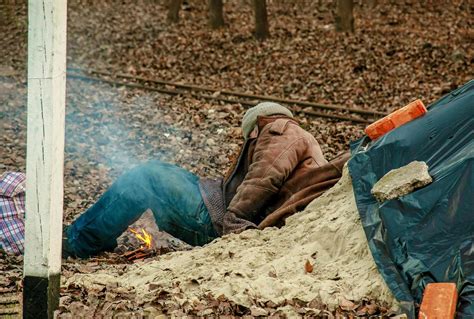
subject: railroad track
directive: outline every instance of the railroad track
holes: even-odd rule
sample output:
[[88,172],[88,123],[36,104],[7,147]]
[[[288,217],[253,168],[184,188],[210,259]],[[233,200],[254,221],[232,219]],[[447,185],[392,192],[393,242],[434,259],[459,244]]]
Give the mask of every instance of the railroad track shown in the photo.
[[233,104],[238,103],[245,107],[250,107],[262,101],[271,101],[280,103],[285,105],[293,111],[303,113],[310,116],[320,117],[366,124],[371,123],[380,118],[387,115],[387,113],[371,110],[356,108],[351,108],[339,105],[326,104],[280,98],[275,96],[270,96],[251,94],[228,90],[222,90],[208,87],[189,84],[176,83],[168,81],[124,74],[116,74],[104,71],[88,69],[68,68],[67,75],[68,78],[107,83],[113,85],[153,91],[171,95],[190,95],[196,98],[203,99],[220,101]]

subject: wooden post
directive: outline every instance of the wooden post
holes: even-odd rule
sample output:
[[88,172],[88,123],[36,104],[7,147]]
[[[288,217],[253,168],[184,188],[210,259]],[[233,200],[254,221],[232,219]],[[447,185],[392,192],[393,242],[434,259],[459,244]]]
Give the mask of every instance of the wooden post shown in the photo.
[[66,47],[66,32],[67,0],[28,0],[28,96],[27,135],[26,196],[25,241],[23,307],[23,318],[53,318],[53,311],[58,308],[61,262],[63,192],[64,134],[65,119]]

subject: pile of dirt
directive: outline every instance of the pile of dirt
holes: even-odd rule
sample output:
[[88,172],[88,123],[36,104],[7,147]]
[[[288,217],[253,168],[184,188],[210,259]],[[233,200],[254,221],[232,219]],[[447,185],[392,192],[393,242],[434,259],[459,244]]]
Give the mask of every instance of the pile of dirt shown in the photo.
[[397,308],[396,301],[380,275],[370,253],[356,207],[350,176],[346,168],[343,177],[335,187],[309,205],[306,210],[289,218],[285,227],[279,229],[273,227],[262,230],[248,230],[242,233],[224,236],[201,248],[162,255],[153,260],[135,265],[119,276],[108,271],[95,274],[75,274],[63,286],[106,287],[120,287],[133,290],[137,298],[150,306],[157,296],[167,295],[167,309],[180,308],[209,296],[226,299],[260,313],[271,314],[261,306],[271,303],[276,311],[289,300],[298,300],[307,303],[318,300],[332,310],[351,301],[373,299],[387,308]]

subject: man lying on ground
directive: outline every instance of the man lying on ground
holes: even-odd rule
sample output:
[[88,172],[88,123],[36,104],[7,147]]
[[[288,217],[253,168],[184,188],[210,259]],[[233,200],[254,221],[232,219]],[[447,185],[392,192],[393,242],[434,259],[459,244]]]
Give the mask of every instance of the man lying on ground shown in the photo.
[[63,253],[84,258],[117,247],[116,239],[149,208],[153,212],[158,228],[194,246],[206,244],[219,236],[233,232],[237,233],[250,228],[262,228],[270,226],[282,226],[286,217],[302,209],[311,201],[336,183],[341,175],[341,168],[349,156],[344,155],[329,163],[325,159],[318,143],[312,135],[301,128],[287,108],[275,103],[264,102],[248,110],[242,120],[244,143],[238,159],[226,179],[213,180],[200,178],[192,173],[174,165],[155,160],[136,167],[123,175],[109,188],[99,200],[68,227],[63,245]]
[[288,109],[276,103],[264,102],[248,110],[241,121],[244,141],[240,154],[226,178],[214,179],[201,178],[182,168],[156,160],[140,165],[123,174],[103,195],[96,203],[80,216],[66,229],[63,241],[63,257],[74,256],[85,258],[116,247],[118,237],[148,209],[152,210],[158,228],[193,246],[203,245],[224,234],[241,232],[253,228],[261,229],[271,226],[282,227],[287,217],[303,209],[315,198],[334,185],[340,179],[342,167],[349,157],[346,153],[329,162],[324,157],[318,143],[312,135],[300,127]]

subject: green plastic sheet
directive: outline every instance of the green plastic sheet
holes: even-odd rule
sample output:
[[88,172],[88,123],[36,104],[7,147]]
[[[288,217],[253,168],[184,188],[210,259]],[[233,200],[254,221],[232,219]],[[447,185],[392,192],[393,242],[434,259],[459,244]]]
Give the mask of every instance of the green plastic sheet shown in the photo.
[[[380,272],[395,296],[401,303],[404,310],[411,318],[415,317],[416,303],[421,303],[424,287],[430,282],[453,282],[457,284],[459,299],[457,310],[457,318],[474,318],[474,163],[474,80],[464,85],[429,106],[425,115],[389,132],[374,142],[365,137],[351,144],[352,156],[348,164],[352,180],[357,205],[371,251]],[[380,203],[371,195],[371,189],[378,180],[391,170],[404,166],[415,160],[426,162],[433,179],[432,183],[407,195]]]

